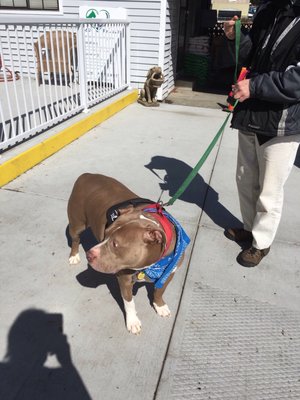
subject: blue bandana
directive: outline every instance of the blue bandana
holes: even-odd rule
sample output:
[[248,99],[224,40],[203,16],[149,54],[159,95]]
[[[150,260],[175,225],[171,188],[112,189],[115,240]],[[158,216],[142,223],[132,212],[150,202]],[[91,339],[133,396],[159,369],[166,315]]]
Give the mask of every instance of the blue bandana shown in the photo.
[[[162,212],[171,222],[175,227],[177,238],[176,245],[174,250],[171,254],[164,257],[155,263],[141,271],[144,272],[151,282],[155,282],[154,283],[155,288],[162,288],[164,284],[168,278],[176,268],[179,261],[185,250],[190,242],[190,239],[182,227],[177,220],[164,210]],[[157,212],[157,208],[147,208],[142,211],[151,212]]]

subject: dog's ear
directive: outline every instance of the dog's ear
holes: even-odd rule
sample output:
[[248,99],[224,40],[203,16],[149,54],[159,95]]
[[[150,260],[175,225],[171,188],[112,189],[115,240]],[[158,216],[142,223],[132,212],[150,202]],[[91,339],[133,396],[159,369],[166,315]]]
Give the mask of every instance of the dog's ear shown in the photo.
[[146,229],[143,236],[144,242],[149,244],[154,243],[164,244],[165,243],[165,239],[164,235],[162,231],[158,229]]
[[152,75],[155,71],[155,68],[157,67],[153,67],[151,68],[150,68],[147,75],[147,79],[150,79]]

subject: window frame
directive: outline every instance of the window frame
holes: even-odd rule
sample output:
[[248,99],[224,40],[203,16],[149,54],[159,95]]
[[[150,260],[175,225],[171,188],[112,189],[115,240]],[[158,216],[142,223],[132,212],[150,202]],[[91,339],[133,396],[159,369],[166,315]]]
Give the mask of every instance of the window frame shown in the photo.
[[0,14],[12,14],[33,15],[63,15],[63,0],[58,0],[58,10],[46,10],[40,9],[20,8],[2,8],[0,5]]

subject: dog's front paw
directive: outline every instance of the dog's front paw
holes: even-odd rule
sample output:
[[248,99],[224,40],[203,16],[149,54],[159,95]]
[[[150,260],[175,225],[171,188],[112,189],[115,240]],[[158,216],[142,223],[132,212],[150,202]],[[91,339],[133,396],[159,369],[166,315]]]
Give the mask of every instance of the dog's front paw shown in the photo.
[[78,252],[76,255],[72,256],[69,257],[69,264],[71,265],[75,265],[79,263],[80,263],[80,256]]
[[141,322],[137,316],[131,315],[133,316],[127,316],[126,325],[129,332],[136,335],[140,334],[141,330]]
[[131,333],[137,335],[141,332],[141,322],[137,316],[136,310],[135,307],[134,300],[132,299],[129,301],[125,301],[127,300],[123,299],[124,303],[126,318],[126,322],[127,330]]
[[164,306],[159,306],[155,303],[153,303],[153,305],[158,315],[160,315],[162,317],[169,317],[171,314],[171,312],[167,304],[162,305]]

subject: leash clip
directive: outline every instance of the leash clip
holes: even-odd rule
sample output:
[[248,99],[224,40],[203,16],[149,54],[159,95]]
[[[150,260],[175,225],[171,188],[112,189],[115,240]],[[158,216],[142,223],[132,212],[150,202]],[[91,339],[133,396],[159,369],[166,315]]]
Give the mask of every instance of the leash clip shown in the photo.
[[157,201],[156,205],[156,209],[158,214],[163,215],[163,205],[164,205],[162,201],[160,200],[158,201]]

